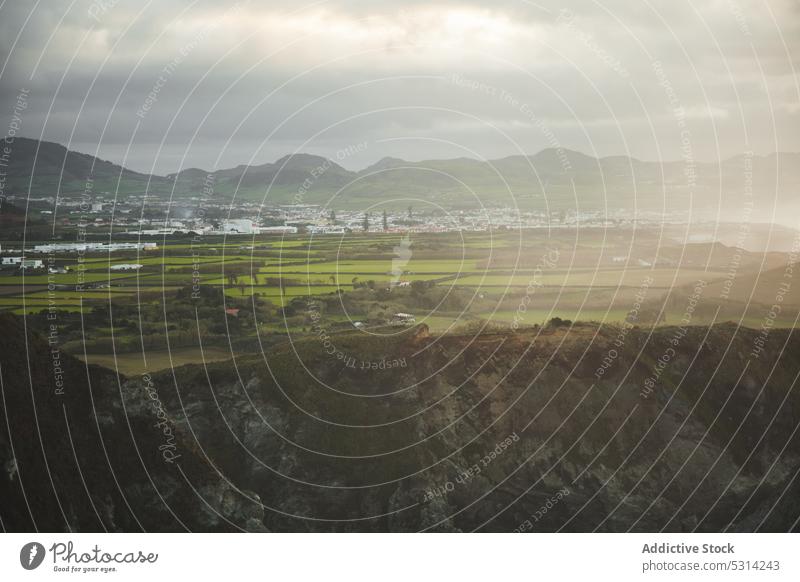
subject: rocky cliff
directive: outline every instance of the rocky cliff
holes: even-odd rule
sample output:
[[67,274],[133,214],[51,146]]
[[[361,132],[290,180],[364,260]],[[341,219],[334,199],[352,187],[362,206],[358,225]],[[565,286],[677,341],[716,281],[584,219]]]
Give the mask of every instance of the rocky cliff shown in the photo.
[[[784,531],[797,529],[800,401],[795,388],[800,368],[800,340],[794,332],[773,330],[768,334],[731,325],[692,328],[626,329],[585,324],[510,332],[430,336],[423,327],[366,338],[361,332],[310,338],[229,362],[178,368],[150,376],[123,378],[65,357],[65,394],[54,393],[51,354],[42,338],[28,338],[26,354],[19,320],[14,319],[2,346],[3,405],[9,425],[0,435],[6,470],[2,475],[2,519],[7,529],[229,530],[320,531],[722,531]],[[4,348],[16,340],[14,354]]]

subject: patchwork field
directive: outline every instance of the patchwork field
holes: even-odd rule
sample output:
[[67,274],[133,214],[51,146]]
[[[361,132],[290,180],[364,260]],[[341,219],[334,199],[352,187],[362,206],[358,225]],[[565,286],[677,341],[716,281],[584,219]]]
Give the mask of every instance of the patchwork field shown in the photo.
[[[68,272],[4,270],[0,275],[0,311],[44,317],[49,313],[80,314],[82,319],[103,312],[105,332],[101,333],[88,360],[109,364],[114,352],[127,371],[139,365],[124,354],[137,349],[137,336],[148,337],[153,363],[170,364],[166,357],[165,333],[170,337],[173,362],[200,361],[198,341],[187,336],[212,332],[194,321],[197,307],[174,299],[180,293],[185,298],[204,289],[216,293],[238,319],[249,313],[249,322],[220,320],[214,329],[208,358],[229,356],[218,351],[227,334],[237,333],[247,349],[257,349],[259,334],[298,335],[314,333],[323,322],[325,329],[352,329],[354,323],[378,327],[391,319],[392,313],[405,312],[437,333],[451,332],[466,326],[487,325],[520,327],[542,325],[553,319],[651,325],[732,321],[759,329],[767,319],[773,327],[794,327],[800,307],[800,292],[780,292],[788,257],[779,253],[751,253],[716,244],[687,245],[663,240],[659,233],[616,233],[612,239],[596,231],[581,235],[568,231],[554,233],[530,231],[523,236],[515,232],[436,234],[352,234],[344,236],[240,237],[188,244],[183,240],[160,242],[158,250],[79,257],[74,254],[39,257]],[[309,318],[315,301],[326,311],[320,322]],[[782,309],[770,318],[770,308],[780,294]],[[118,265],[141,265],[135,270],[114,270]],[[703,296],[691,301],[698,284]],[[139,319],[150,323],[141,329]],[[10,240],[2,248],[15,247]]]

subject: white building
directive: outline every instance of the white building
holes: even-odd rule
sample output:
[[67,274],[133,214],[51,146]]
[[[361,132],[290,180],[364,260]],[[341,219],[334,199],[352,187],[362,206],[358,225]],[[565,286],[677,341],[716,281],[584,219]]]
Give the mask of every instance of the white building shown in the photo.
[[223,226],[223,232],[226,234],[255,234],[255,227],[251,219],[236,219],[234,220],[227,220]]
[[297,227],[291,226],[272,226],[270,227],[262,227],[258,229],[261,234],[296,234],[298,231]]
[[110,271],[137,271],[144,266],[141,264],[118,264],[110,266]]
[[338,226],[312,226],[308,228],[308,232],[312,234],[345,234],[345,230],[344,227]]
[[416,323],[415,317],[411,314],[399,312],[393,315],[389,322],[393,326],[408,326],[412,325]]
[[158,246],[155,242],[138,243],[99,243],[57,243],[40,245],[36,245],[28,252],[39,253],[78,252],[111,252],[129,250],[137,250],[144,251],[157,250]]

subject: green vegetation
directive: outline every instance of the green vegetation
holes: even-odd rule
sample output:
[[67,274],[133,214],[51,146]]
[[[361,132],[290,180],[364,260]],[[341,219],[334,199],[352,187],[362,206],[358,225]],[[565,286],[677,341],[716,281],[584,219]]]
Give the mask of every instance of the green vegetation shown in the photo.
[[[695,325],[732,321],[759,329],[784,277],[779,255],[767,255],[769,271],[763,271],[764,256],[750,252],[743,258],[736,284],[727,298],[722,298],[732,251],[701,245],[681,247],[659,246],[657,233],[639,234],[634,251],[643,257],[662,257],[650,262],[632,255],[631,240],[619,235],[609,241],[602,233],[589,231],[576,241],[574,232],[553,233],[530,231],[523,236],[509,231],[496,233],[412,234],[408,256],[396,254],[401,234],[356,233],[342,237],[246,237],[189,244],[178,238],[140,256],[130,252],[95,256],[58,255],[56,263],[68,273],[8,270],[0,275],[0,310],[25,313],[46,330],[53,321],[58,328],[60,345],[68,351],[105,358],[112,354],[132,354],[151,353],[155,362],[167,361],[159,355],[171,350],[179,361],[200,361],[200,347],[260,351],[264,345],[319,334],[355,329],[353,325],[378,330],[404,324],[392,319],[403,312],[438,334],[491,325],[511,329],[545,325],[550,320],[591,321],[607,324],[676,325],[684,320],[694,284],[701,279],[708,284],[688,323]],[[782,296],[783,308],[773,326],[793,328],[800,306],[800,292]],[[110,268],[127,262],[144,265],[139,271],[114,271]]]

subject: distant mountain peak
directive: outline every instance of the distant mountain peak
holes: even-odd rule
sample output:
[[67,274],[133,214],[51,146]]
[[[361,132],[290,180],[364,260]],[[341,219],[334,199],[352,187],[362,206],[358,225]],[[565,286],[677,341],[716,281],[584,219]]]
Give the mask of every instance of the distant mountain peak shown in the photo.
[[407,165],[408,162],[399,158],[386,156],[382,158],[377,162],[365,168],[362,172],[372,172],[379,171],[401,166]]
[[277,168],[283,167],[288,168],[305,168],[311,166],[315,166],[327,163],[339,165],[324,157],[312,154],[302,153],[297,153],[293,154],[285,155],[272,164]]
[[564,164],[568,163],[573,164],[597,163],[597,158],[590,156],[574,150],[563,148],[545,148],[530,158],[535,162],[544,162],[551,163],[556,162]]
[[167,174],[167,178],[171,179],[184,178],[195,178],[208,176],[209,172],[200,168],[186,168],[177,173]]

